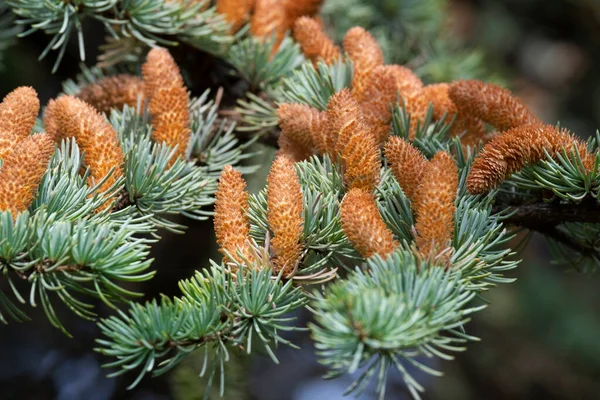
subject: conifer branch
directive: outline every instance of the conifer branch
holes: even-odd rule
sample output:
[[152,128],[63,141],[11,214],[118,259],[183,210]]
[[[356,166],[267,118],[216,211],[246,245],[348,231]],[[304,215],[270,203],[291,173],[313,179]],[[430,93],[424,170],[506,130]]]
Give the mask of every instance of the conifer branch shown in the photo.
[[538,226],[556,226],[564,223],[573,222],[577,222],[600,223],[600,204],[594,198],[587,198],[580,203],[575,204],[571,203],[530,203],[526,204],[502,203],[496,203],[492,212],[507,214],[503,219],[505,224],[523,227]]
[[[26,36],[39,29],[50,36],[42,57],[57,49],[57,68],[71,36],[77,35],[82,61],[85,55],[82,24],[89,18],[102,22],[109,36],[97,66],[64,83],[64,93],[45,107],[43,124],[36,120],[40,104],[33,88],[17,88],[0,106],[0,274],[9,286],[6,293],[0,291],[0,321],[28,319],[17,304],[42,305],[50,322],[65,332],[54,309],[58,301],[83,318],[96,319],[89,296],[111,304],[136,296],[120,284],[152,278],[149,250],[163,229],[181,233],[185,227],[171,220],[173,213],[202,220],[214,213],[215,232],[222,257],[179,284],[181,293],[173,299],[165,296],[101,319],[97,351],[108,357],[112,377],[136,369],[135,387],[146,374],[165,374],[197,349],[206,348],[204,375],[208,378],[207,391],[219,375],[221,395],[231,346],[250,354],[260,347],[277,363],[276,345],[296,346],[280,332],[299,329],[291,312],[308,305],[315,317],[309,328],[328,378],[363,370],[346,392],[362,392],[372,380],[381,399],[385,396],[387,371],[397,369],[414,399],[425,390],[408,367],[439,377],[440,373],[421,362],[422,357],[449,359],[475,338],[467,334],[470,315],[483,309],[475,300],[498,284],[513,282],[505,273],[518,265],[510,245],[510,225],[539,232],[555,244],[556,258],[577,266],[600,265],[600,173],[599,134],[587,144],[556,125],[545,125],[509,90],[475,79],[481,72],[481,59],[444,39],[438,0],[387,3],[385,23],[379,27],[369,4],[355,0],[329,0],[325,5],[324,20],[317,16],[322,0],[78,0],[7,0]],[[244,175],[256,168],[240,165],[255,140],[279,149],[264,189],[248,194]],[[333,20],[340,7],[349,7],[372,30]],[[206,86],[223,86],[212,100]],[[147,53],[141,76],[121,73],[136,71]],[[0,17],[1,41],[8,21]],[[577,253],[576,260],[563,250],[568,247]],[[486,135],[486,123],[499,131]],[[175,58],[166,48],[178,46]],[[309,294],[309,284],[322,289]]]

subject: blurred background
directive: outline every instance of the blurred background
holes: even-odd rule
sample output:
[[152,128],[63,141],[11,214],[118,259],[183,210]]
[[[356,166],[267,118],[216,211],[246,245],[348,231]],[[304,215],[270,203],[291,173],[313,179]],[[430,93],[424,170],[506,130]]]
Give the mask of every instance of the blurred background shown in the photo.
[[[350,25],[359,24],[371,29],[384,45],[388,60],[411,65],[425,80],[436,81],[475,77],[501,82],[511,88],[547,122],[560,123],[585,138],[600,128],[600,1],[596,0],[332,0],[326,2],[324,18],[332,35],[339,37]],[[518,269],[507,274],[518,281],[492,290],[486,298],[491,304],[468,324],[468,333],[482,338],[454,361],[431,364],[445,372],[443,379],[420,377],[427,390],[424,399],[600,399],[600,275],[582,274],[552,263],[543,239],[534,236],[525,250],[517,255],[524,260]],[[83,321],[63,309],[61,317],[75,338],[68,338],[51,327],[40,310],[31,310],[32,322],[0,326],[0,398],[4,400],[36,399],[85,400],[129,399],[134,400],[201,399],[205,382],[197,376],[199,360],[191,358],[173,373],[160,378],[146,379],[132,391],[125,390],[132,376],[107,379],[101,365],[105,360],[91,350],[99,333],[95,323]],[[237,359],[230,363],[226,398],[266,400],[339,399],[350,380],[324,381],[309,338],[300,332],[292,339],[302,347],[300,351],[284,348],[279,350],[280,365],[275,365],[267,358]],[[62,81],[80,72],[77,49],[74,42],[56,74],[51,75],[54,54],[42,61],[37,59],[49,38],[39,32],[1,50],[0,96],[23,84],[35,87],[43,104],[60,92]],[[216,254],[211,222],[186,221],[188,232],[182,236],[166,234],[153,250],[157,277],[137,287],[149,299],[161,294],[176,295],[178,280],[188,277]],[[86,24],[87,63],[92,66],[103,38],[101,25]],[[398,376],[390,375],[388,399],[409,399]],[[262,187],[267,172],[266,168],[251,177],[250,189]],[[273,154],[265,148],[260,163]],[[414,37],[427,37],[429,43],[415,42]],[[310,315],[300,314],[300,322],[306,322]],[[113,311],[100,307],[102,316]],[[360,399],[376,398],[367,392]],[[194,69],[189,75],[203,73]]]

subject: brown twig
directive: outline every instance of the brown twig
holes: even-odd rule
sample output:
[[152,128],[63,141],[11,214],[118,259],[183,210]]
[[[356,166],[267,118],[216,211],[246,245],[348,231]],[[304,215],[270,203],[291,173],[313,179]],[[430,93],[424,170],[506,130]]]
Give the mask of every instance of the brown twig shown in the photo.
[[600,223],[600,206],[595,199],[588,198],[578,204],[539,203],[515,205],[496,204],[493,209],[493,213],[507,212],[510,213],[504,220],[505,224],[523,228],[537,232],[564,245],[585,256],[600,257],[600,252],[592,246],[577,241],[564,232],[558,229],[559,224],[580,222],[593,223]]
[[497,204],[494,206],[493,213],[498,213],[506,210],[512,213],[503,221],[507,224],[525,227],[529,225],[547,225],[554,226],[568,222],[585,222],[600,223],[600,205],[595,200],[590,198],[578,204],[539,203],[515,205],[503,204]]

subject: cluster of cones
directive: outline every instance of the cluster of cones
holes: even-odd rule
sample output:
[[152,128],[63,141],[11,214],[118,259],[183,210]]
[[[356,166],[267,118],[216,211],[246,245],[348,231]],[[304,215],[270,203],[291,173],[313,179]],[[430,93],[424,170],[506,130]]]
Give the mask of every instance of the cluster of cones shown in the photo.
[[226,21],[230,24],[232,33],[236,32],[244,25],[249,22],[251,34],[255,37],[261,39],[269,39],[274,36],[273,52],[275,52],[279,46],[288,30],[293,29],[297,19],[303,16],[315,16],[318,12],[324,0],[216,0],[216,11],[225,16]]
[[[281,133],[279,140],[280,153],[296,161],[304,160],[315,154],[327,154],[331,159],[340,163],[347,192],[341,206],[341,220],[343,230],[356,249],[366,258],[376,254],[386,256],[398,246],[391,231],[387,228],[380,214],[373,194],[379,181],[381,165],[380,147],[385,146],[385,154],[397,179],[412,203],[416,217],[416,245],[423,257],[435,257],[441,254],[448,254],[454,226],[455,199],[458,185],[458,171],[451,156],[444,152],[438,153],[430,162],[408,142],[396,137],[388,138],[392,116],[391,107],[401,95],[407,103],[430,91],[411,70],[400,65],[384,65],[382,51],[372,36],[365,30],[359,27],[350,29],[344,38],[344,50],[354,64],[352,90],[345,89],[333,95],[324,111],[300,104],[282,104],[278,110]],[[341,56],[342,51],[326,37],[317,21],[304,17],[296,22],[294,33],[306,56],[314,62],[321,60],[331,63]],[[425,104],[423,118],[429,105]]]
[[[10,210],[15,215],[27,209],[31,205],[54,150],[54,144],[63,139],[74,138],[84,154],[84,164],[89,170],[89,186],[97,185],[100,192],[109,191],[123,175],[124,156],[115,130],[102,114],[126,104],[134,106],[140,98],[148,100],[153,125],[152,138],[159,143],[164,143],[175,148],[173,161],[178,157],[185,157],[190,137],[189,96],[178,67],[166,49],[156,48],[149,52],[146,62],[143,66],[143,79],[130,75],[119,75],[105,78],[83,88],[77,96],[61,96],[49,102],[45,110],[43,121],[46,133],[30,136],[41,106],[34,88],[21,87],[8,94],[0,106],[0,158],[4,160],[0,172],[0,211]],[[98,211],[111,207],[113,198],[107,198]]]
[[[413,140],[429,109],[433,107],[433,120],[453,120],[450,136],[461,135],[461,144],[469,146],[487,142],[474,163],[467,181],[467,188],[472,194],[486,193],[524,166],[544,159],[546,151],[553,156],[564,149],[568,151],[576,147],[582,159],[585,172],[593,170],[596,155],[589,153],[584,143],[576,139],[568,132],[545,124],[516,97],[500,86],[473,80],[424,85],[416,75],[406,67],[395,65],[384,65],[383,54],[373,37],[362,28],[356,27],[348,31],[343,42],[344,51],[355,67],[351,90],[345,89],[331,97],[326,110],[321,111],[303,104],[282,104],[278,110],[281,133],[279,140],[280,152],[298,162],[316,154],[328,154],[331,159],[340,163],[348,192],[342,204],[342,225],[347,236],[363,256],[388,254],[398,245],[382,220],[372,194],[378,181],[381,162],[379,147],[383,146],[385,155],[396,179],[411,202],[416,219],[415,245],[424,257],[444,255],[447,262],[453,234],[456,192],[458,188],[458,171],[450,154],[440,151],[429,161],[408,141],[395,137],[388,138],[392,116],[390,107],[401,99],[411,119],[409,140]],[[319,21],[303,16],[295,22],[294,35],[306,57],[313,62],[333,63],[342,56],[342,50],[325,35]],[[494,128],[494,133],[486,133],[489,127]]]
[[26,210],[31,204],[54,151],[54,142],[52,136],[45,134],[29,135],[33,129],[40,106],[36,91],[29,87],[19,87],[5,97],[0,106],[0,157],[3,161],[0,171],[0,211],[10,211],[14,218],[19,213]]
[[227,262],[235,269],[237,265],[258,266],[270,265],[275,273],[282,273],[284,277],[293,277],[302,258],[303,248],[301,243],[304,222],[303,215],[303,196],[293,160],[284,155],[279,155],[272,165],[267,181],[267,216],[268,228],[273,235],[270,241],[270,254],[265,261],[250,240],[250,224],[248,216],[248,194],[245,190],[246,184],[241,174],[230,166],[226,166],[221,175],[216,194],[214,225],[217,242]]
[[[458,170],[451,155],[443,151],[437,152],[431,160],[427,160],[423,154],[408,142],[398,137],[391,137],[385,145],[385,155],[395,178],[401,186],[411,204],[415,218],[415,243],[417,251],[423,258],[431,259],[437,263],[447,265],[452,254],[451,244],[454,230],[455,201],[458,188]],[[341,222],[344,233],[360,254],[366,258],[376,254],[386,256],[397,248],[398,244],[392,232],[386,225],[380,214],[374,192],[359,188],[352,188],[346,194],[341,205]]]

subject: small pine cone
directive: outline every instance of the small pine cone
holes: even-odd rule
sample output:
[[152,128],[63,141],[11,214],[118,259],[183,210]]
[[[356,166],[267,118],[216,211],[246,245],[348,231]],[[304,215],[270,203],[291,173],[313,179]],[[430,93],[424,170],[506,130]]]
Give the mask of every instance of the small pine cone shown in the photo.
[[415,94],[423,88],[423,83],[421,80],[413,71],[406,67],[398,65],[389,65],[391,66],[386,66],[391,72],[395,78],[395,84],[396,88],[400,93],[404,97],[409,97]]
[[574,144],[577,148],[585,170],[585,172],[592,172],[594,168],[596,160],[597,153],[590,153],[585,142],[576,139]]
[[275,257],[273,263],[275,272],[284,271],[284,276],[288,277],[295,269],[301,257],[302,249],[301,241],[303,230],[303,197],[298,177],[292,160],[285,156],[280,155],[274,161],[268,176],[267,196],[268,214],[268,222],[269,228],[273,235],[271,242],[271,247]]
[[179,68],[167,49],[158,47],[151,49],[146,58],[146,62],[142,66],[142,72],[145,96],[148,99],[152,99],[155,95],[157,90],[161,88],[181,87],[185,87]]
[[114,76],[106,77],[101,79],[95,83],[87,85],[81,89],[77,97],[89,104],[93,106],[102,113],[109,113],[113,108],[122,109],[124,105],[136,107],[139,95],[143,101],[144,91],[143,80],[139,77],[127,74],[120,74]]
[[[72,96],[62,96],[49,102],[44,119],[45,124],[58,132],[61,138],[68,138],[73,137],[84,154],[84,162],[89,168],[91,175],[88,182],[91,187],[103,180],[112,169],[112,173],[99,188],[100,192],[108,190],[123,174],[122,166],[124,162],[124,157],[115,130],[105,118],[95,108],[81,100]],[[109,201],[103,207],[110,206]],[[59,135],[55,133],[53,137]]]
[[[153,128],[152,137],[156,143],[164,143],[172,147],[177,146],[176,152],[171,160],[171,164],[180,157],[185,159],[191,134],[190,127],[189,102],[189,96],[179,69],[174,60],[167,50],[162,48],[154,48],[148,54],[147,59],[142,68],[144,80],[144,86],[149,103],[148,107],[151,115]],[[164,77],[170,78],[167,82]]]
[[277,153],[279,155],[284,155],[288,157],[295,162],[299,162],[308,159],[313,155],[312,151],[304,149],[297,144],[290,135],[285,132],[281,132],[280,136],[278,138],[278,143],[279,149]]
[[349,90],[345,89],[331,96],[327,108],[327,116],[330,142],[335,144],[335,151],[328,153],[333,156],[338,155],[342,162],[345,184],[348,189],[361,188],[368,192],[373,191],[378,181],[380,169],[379,150],[372,131],[365,126],[360,108],[357,101]]
[[397,102],[399,94],[407,98],[420,91],[423,85],[420,79],[411,71],[407,68],[396,65],[383,65],[375,68],[371,73],[367,79],[367,86],[361,96],[360,102],[366,126],[371,128],[374,133],[376,141],[379,145],[384,143],[389,133],[392,117],[391,106]]
[[362,98],[362,95],[367,87],[369,74],[378,66],[383,65],[384,61],[383,52],[376,41],[371,34],[361,27],[355,27],[348,30],[343,41],[343,46],[345,51],[354,64],[353,91],[358,98]]
[[39,112],[40,104],[35,90],[30,87],[19,87],[8,94],[0,104],[0,159],[4,159],[7,156],[20,140],[28,136],[31,132],[35,124],[36,118]]
[[328,115],[326,111],[320,111],[316,117],[312,119],[311,130],[314,146],[315,144],[315,151],[320,154],[332,153],[336,142],[333,142],[333,137],[329,134],[330,130],[330,125],[328,119]]
[[302,17],[306,16],[311,17],[317,15],[321,7],[325,0],[283,0],[284,7],[286,12],[287,23],[287,27],[291,28],[295,26],[295,22]]
[[152,138],[157,143],[165,143],[172,147],[177,146],[176,152],[171,161],[172,164],[178,157],[185,158],[191,134],[190,128],[189,101],[189,96],[186,87],[173,87],[166,89],[159,89],[149,103],[149,108],[153,123]]
[[[241,264],[245,264],[243,257],[252,263],[253,259],[253,254],[251,250],[249,240],[250,224],[247,215],[248,207],[248,194],[245,189],[246,183],[240,172],[235,170],[228,164],[221,173],[215,197],[214,220],[214,228],[220,252],[225,256],[224,261],[229,262],[233,261]],[[235,259],[233,260],[228,259],[227,252]]]
[[406,99],[406,109],[410,116],[410,137],[412,141],[416,136],[417,126],[422,126],[427,114],[430,104],[433,106],[433,120],[439,120],[446,114],[446,121],[450,121],[457,113],[457,108],[451,100],[448,94],[449,86],[446,82],[424,86],[422,89]]
[[396,101],[399,95],[405,98],[413,96],[423,88],[423,82],[411,70],[403,66],[395,65],[381,65],[375,68],[366,79],[366,89],[361,93],[354,93],[361,104],[371,102],[374,96],[381,97],[382,94],[390,99],[390,103]]
[[472,146],[477,145],[480,141],[485,140],[486,130],[485,122],[478,118],[471,115],[467,115],[459,113],[456,117],[450,131],[450,135],[453,137],[460,135],[461,144],[464,146]]
[[461,113],[474,116],[488,123],[501,131],[505,131],[512,128],[528,124],[536,124],[541,122],[527,107],[521,100],[514,96],[507,90],[497,85],[474,80],[465,80],[455,82],[450,85],[449,96]]
[[54,151],[54,142],[51,136],[44,134],[38,134],[33,136],[29,136],[17,143],[11,152],[7,154],[3,164],[0,168],[0,211],[10,211],[14,218],[19,213],[28,209],[32,203],[52,155]]
[[363,100],[360,105],[366,126],[371,128],[375,135],[376,144],[380,145],[385,142],[390,129],[389,128],[392,118],[391,106],[396,102],[399,93],[395,84],[395,77],[391,69],[386,66],[380,66],[375,68],[368,78],[368,84],[364,93]]
[[356,133],[349,138],[348,143],[344,150],[340,155],[344,172],[344,182],[347,189],[358,188],[370,193],[374,191],[377,185],[379,180],[381,164],[379,152],[379,149],[371,132],[363,128],[362,130],[357,130]]
[[413,202],[419,185],[422,181],[423,174],[427,166],[428,161],[422,153],[410,143],[399,137],[390,137],[384,148],[385,156],[389,162],[391,169],[396,180],[399,184],[406,196]]
[[252,17],[250,30],[253,36],[259,39],[266,40],[270,39],[274,34],[275,40],[273,48],[273,55],[277,50],[282,41],[288,28],[287,24],[286,13],[282,0],[255,0],[255,5],[254,12]]
[[394,239],[393,234],[387,227],[380,214],[373,195],[360,189],[352,189],[347,193],[342,202],[341,207],[341,223],[343,231],[356,250],[365,258],[377,254],[384,257],[394,251],[398,244]]
[[422,177],[422,182],[418,187],[413,206],[416,216],[415,226],[417,233],[416,244],[421,254],[425,257],[438,254],[450,246],[454,230],[455,201],[458,188],[458,170],[452,158],[448,153],[439,151],[427,165]]
[[341,55],[341,51],[339,47],[335,45],[333,41],[327,36],[322,27],[315,19],[307,17],[302,17],[295,21],[294,30],[294,38],[299,44],[305,57],[312,62],[316,66],[318,61],[322,60],[327,64],[333,64]]
[[[329,154],[342,153],[350,138],[357,130],[362,129],[362,112],[358,103],[352,94],[349,89],[344,89],[330,97],[327,107],[327,116],[329,132],[327,137],[328,151]],[[331,148],[328,144],[332,144]]]
[[534,124],[532,125],[522,125],[511,129],[500,135],[495,137],[485,145],[481,152],[473,162],[471,170],[467,180],[467,188],[470,193],[475,194],[485,193],[495,188],[514,173],[522,169],[525,165],[537,163],[545,158],[544,149],[553,157],[563,149],[570,151],[577,146],[587,172],[592,171],[595,157],[588,152],[584,144],[576,139],[565,129],[560,130],[552,125]]
[[237,32],[245,23],[249,21],[251,11],[254,5],[254,0],[216,0],[216,9],[217,13],[224,15],[225,19],[231,26],[231,33]]
[[[320,115],[319,111],[314,108],[304,104],[284,103],[278,107],[277,113],[281,130],[280,140],[280,147],[283,148],[281,144],[292,145],[296,148],[295,153],[302,154],[308,155],[304,159],[311,156],[315,147],[313,139],[313,134],[314,130],[321,129]],[[298,159],[294,157],[295,161],[302,161]]]

